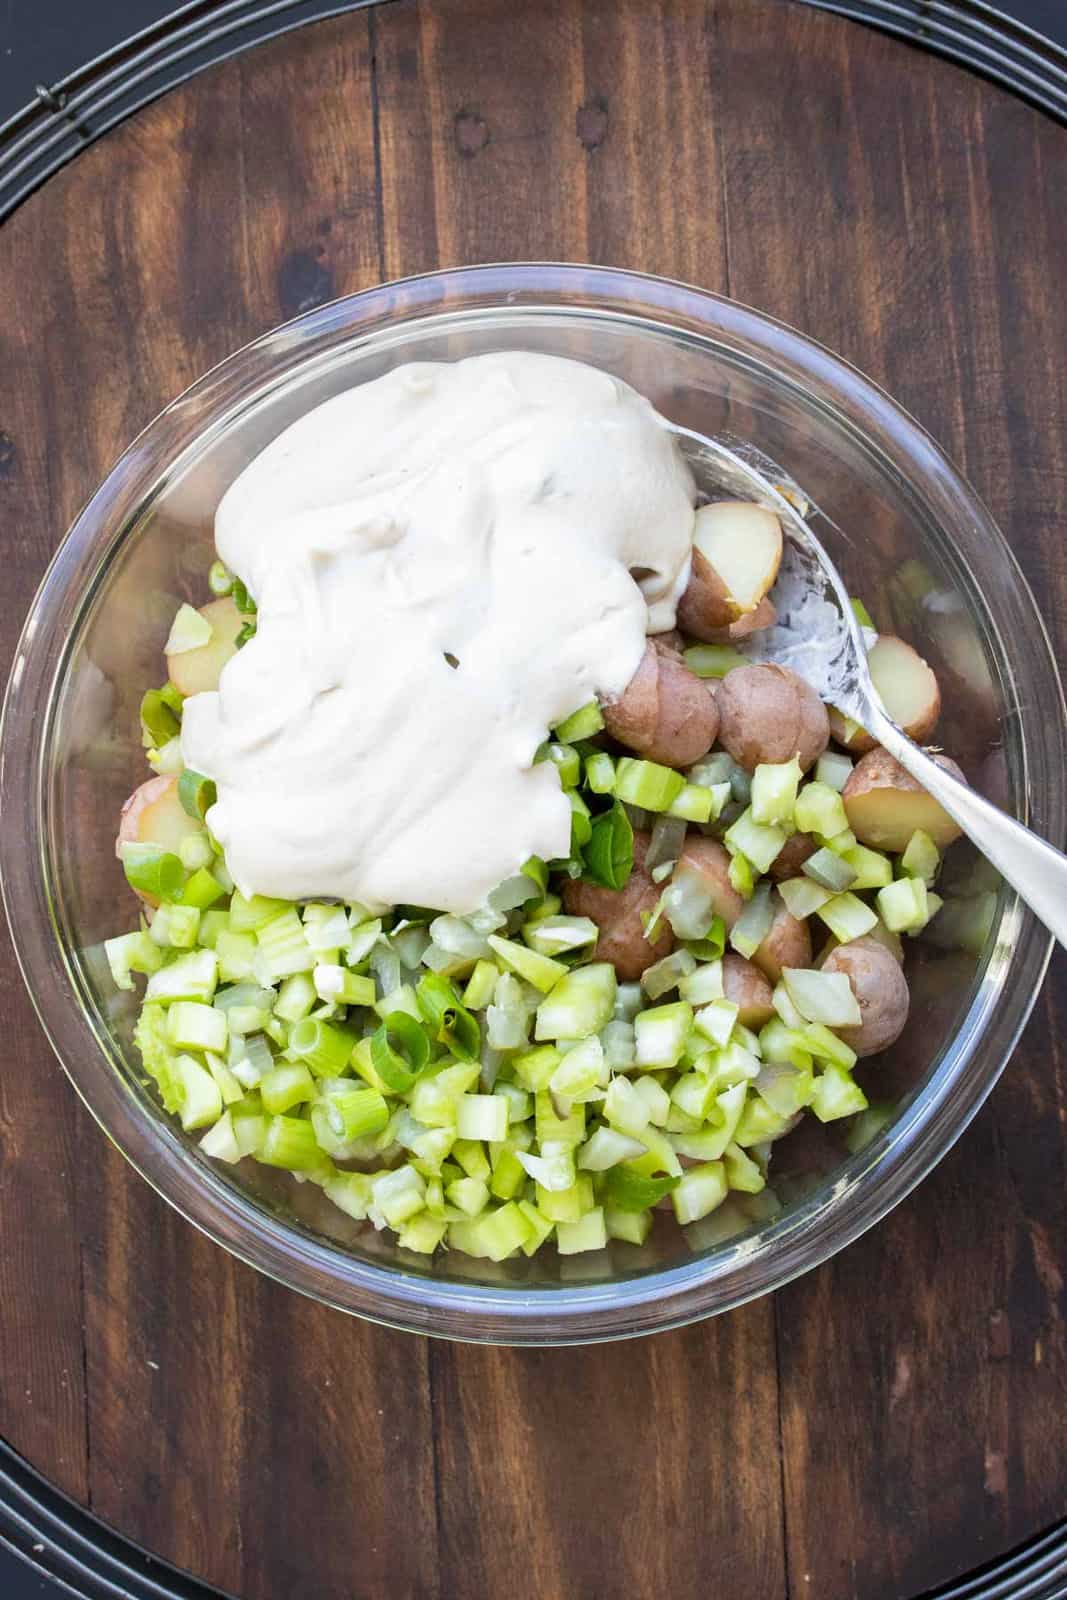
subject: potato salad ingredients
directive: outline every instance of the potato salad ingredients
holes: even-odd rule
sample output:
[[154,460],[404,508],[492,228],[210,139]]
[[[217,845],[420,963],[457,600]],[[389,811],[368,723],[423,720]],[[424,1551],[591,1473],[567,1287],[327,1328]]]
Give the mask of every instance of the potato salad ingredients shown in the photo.
[[[144,693],[140,721],[153,775],[134,789],[119,818],[116,849],[141,919],[105,945],[115,988],[140,1001],[134,1043],[162,1105],[214,1162],[257,1162],[314,1185],[360,1229],[391,1230],[404,1253],[451,1251],[493,1262],[641,1246],[654,1227],[691,1226],[730,1199],[742,1218],[774,1214],[775,1149],[805,1115],[850,1131],[909,1012],[908,949],[939,913],[938,872],[957,829],[883,749],[870,749],[793,671],[744,659],[745,638],[772,624],[782,529],[768,509],[725,500],[694,509],[693,486],[660,419],[639,396],[606,375],[547,357],[509,354],[443,366],[407,366],[304,417],[242,474],[221,504],[209,601],[180,605],[166,641],[167,683]],[[881,637],[871,653],[882,698],[900,720],[931,735],[940,700],[932,670],[902,640]]]

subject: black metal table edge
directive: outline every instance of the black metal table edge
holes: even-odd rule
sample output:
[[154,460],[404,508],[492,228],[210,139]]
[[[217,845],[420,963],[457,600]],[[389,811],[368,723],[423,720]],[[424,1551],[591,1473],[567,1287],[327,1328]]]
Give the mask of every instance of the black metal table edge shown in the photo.
[[[52,84],[39,86],[35,98],[0,127],[0,222],[61,167],[128,116],[203,69],[267,39],[314,21],[388,2],[385,0],[189,0],[168,16]],[[0,1439],[0,1548],[23,1560],[30,1569],[79,1600],[220,1600],[220,1592],[141,1549],[43,1478],[6,1443]],[[798,0],[872,26],[954,60],[1007,87],[1052,116],[1067,123],[1067,51],[982,0]],[[1067,1519],[970,1574],[920,1596],[915,1600],[1067,1600]]]

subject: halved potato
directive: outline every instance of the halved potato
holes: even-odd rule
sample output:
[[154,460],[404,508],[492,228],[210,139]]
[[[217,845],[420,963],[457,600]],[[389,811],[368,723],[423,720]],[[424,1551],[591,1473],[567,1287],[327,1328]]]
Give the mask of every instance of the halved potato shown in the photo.
[[236,652],[236,637],[247,619],[240,613],[232,597],[228,596],[211,602],[200,608],[200,614],[211,626],[212,636],[208,643],[191,650],[166,656],[169,680],[186,696],[216,689],[223,666]]
[[735,643],[748,637],[755,633],[775,625],[777,621],[777,611],[772,601],[765,596],[752,611],[723,628],[709,629],[705,642],[727,644]]
[[[959,836],[962,830],[934,798],[883,748],[877,746],[857,763],[841,794],[850,827],[862,844],[892,852],[903,852],[915,830],[921,830],[927,833],[941,852]],[[955,778],[967,782],[959,767],[948,757],[938,754],[932,758]]]
[[[888,714],[913,740],[923,743],[932,735],[940,713],[941,699],[937,678],[930,667],[909,644],[894,635],[881,635],[869,653],[868,663],[873,681]],[[862,729],[853,730],[850,737],[846,718],[838,711],[830,710],[830,727],[833,738],[853,753],[864,753],[875,748],[876,741]]]
[[[183,840],[204,830],[202,824],[187,814],[178,797],[178,776],[164,775],[152,778],[141,785],[124,801],[116,844],[116,854],[121,859],[123,844],[132,842],[156,845],[169,852],[178,854]],[[153,906],[158,903],[154,897],[142,893],[141,898]]]
[[782,531],[777,517],[767,509],[751,502],[721,501],[701,508],[696,512],[691,578],[678,607],[678,624],[685,633],[702,640],[711,640],[715,632],[754,612],[776,579],[782,552]]
[[752,962],[731,951],[724,954],[722,961],[723,990],[725,998],[738,1006],[738,1019],[743,1026],[757,1031],[775,1015],[772,987],[766,975]]

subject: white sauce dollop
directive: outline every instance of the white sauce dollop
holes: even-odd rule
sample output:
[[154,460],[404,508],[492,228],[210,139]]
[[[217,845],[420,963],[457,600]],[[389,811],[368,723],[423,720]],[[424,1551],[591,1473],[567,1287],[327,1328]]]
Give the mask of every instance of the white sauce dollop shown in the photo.
[[642,659],[646,633],[668,630],[689,571],[695,489],[662,418],[631,387],[591,367],[541,354],[507,352],[446,364],[412,363],[322,404],[280,434],[236,479],[217,510],[216,541],[220,556],[258,602],[257,632],[223,670],[219,690],[190,697],[184,709],[182,749],[186,764],[216,780],[219,798],[207,817],[240,891],[297,899],[337,897],[378,908],[406,902],[467,914],[532,854],[548,859],[569,854],[570,809],[551,764],[531,764],[546,731],[596,695],[620,695]]

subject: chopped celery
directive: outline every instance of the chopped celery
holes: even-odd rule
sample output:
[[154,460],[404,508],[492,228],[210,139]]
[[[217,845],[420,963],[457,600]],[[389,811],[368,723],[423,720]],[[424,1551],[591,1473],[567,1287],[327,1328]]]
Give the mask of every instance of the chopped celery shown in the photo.
[[611,756],[605,752],[596,751],[587,756],[585,762],[585,785],[593,794],[612,794],[615,784],[615,764]]
[[323,963],[315,966],[312,975],[315,992],[321,999],[345,1005],[372,1006],[375,1000],[375,987],[373,979],[353,973],[339,964]]
[[232,896],[230,908],[230,926],[236,932],[256,931],[273,917],[290,908],[286,901],[256,896],[247,899],[236,890]]
[[848,829],[848,821],[840,793],[826,783],[812,781],[803,785],[798,793],[794,814],[794,826],[799,831],[813,834],[823,839],[828,839]]
[[467,1177],[456,1179],[447,1185],[444,1192],[448,1202],[469,1217],[476,1217],[486,1209],[489,1201],[489,1188],[484,1180]]
[[500,1146],[493,1166],[489,1186],[491,1194],[497,1199],[506,1200],[513,1199],[521,1193],[525,1186],[527,1175],[519,1159],[521,1153],[507,1144]]
[[618,762],[616,770],[615,793],[619,800],[652,812],[667,812],[685,788],[685,779],[673,769],[657,763],[637,758],[623,757]]
[[605,1225],[608,1238],[636,1245],[644,1244],[652,1227],[652,1218],[649,1211],[631,1212],[606,1206],[604,1212]]
[[802,1068],[783,1062],[767,1063],[761,1070],[756,1082],[757,1092],[772,1110],[780,1116],[789,1117],[810,1104],[814,1088],[814,1075],[811,1068]]
[[671,1199],[675,1215],[680,1224],[687,1225],[707,1215],[721,1205],[728,1191],[728,1184],[723,1161],[714,1161],[688,1170],[672,1192]]
[[651,1107],[645,1097],[629,1079],[620,1075],[611,1081],[605,1097],[603,1113],[608,1123],[622,1134],[638,1139],[651,1120]]
[[752,779],[751,790],[751,814],[753,823],[783,828],[792,831],[793,816],[801,774],[799,761],[795,756],[790,762],[758,765]]
[[370,1174],[351,1171],[336,1171],[324,1185],[324,1193],[337,1207],[355,1220],[363,1220],[367,1217],[372,1198],[373,1178]]
[[689,1030],[693,1023],[693,1008],[683,1000],[638,1013],[634,1020],[636,1052],[636,1061],[639,1066],[663,1069],[673,1067],[681,1056]]
[[854,874],[853,882],[849,887],[856,891],[884,887],[892,881],[892,865],[888,857],[878,851],[856,844],[847,849],[840,858],[851,868]]
[[144,931],[139,931],[105,941],[104,947],[113,980],[120,990],[129,991],[135,989],[131,973],[136,972],[149,975],[159,970],[163,963],[163,958],[158,947]]
[[586,1124],[585,1106],[581,1103],[574,1103],[565,1115],[560,1115],[555,1106],[550,1091],[539,1091],[535,1097],[535,1119],[536,1137],[542,1145],[548,1140],[578,1145],[584,1141]]
[[740,815],[723,836],[725,844],[731,853],[743,855],[759,873],[766,873],[782,849],[787,836],[786,828],[758,823],[750,806]]
[[916,830],[911,836],[900,859],[901,870],[906,876],[922,879],[929,888],[936,880],[940,865],[940,854],[932,838],[924,831]]
[[570,1255],[603,1248],[607,1242],[607,1233],[603,1208],[592,1208],[576,1222],[559,1222],[556,1229],[557,1247],[560,1255]]
[[728,1187],[732,1190],[750,1194],[758,1194],[765,1188],[766,1180],[760,1168],[745,1151],[735,1144],[729,1144],[725,1150],[723,1159]]
[[723,972],[721,958],[699,966],[679,982],[679,992],[682,998],[695,1007],[701,1006],[723,997]]
[[524,937],[532,949],[545,957],[571,951],[595,944],[599,931],[596,924],[589,917],[550,915],[532,924],[527,922],[523,930]]
[[472,1010],[482,1010],[490,1003],[500,974],[497,966],[490,960],[482,958],[477,961],[468,981],[462,997],[464,1006]]
[[922,877],[917,876],[899,879],[878,891],[876,898],[879,913],[887,928],[894,933],[916,933],[923,929],[930,918],[929,898],[926,883]]
[[301,1063],[279,1062],[260,1079],[259,1086],[264,1110],[272,1115],[280,1115],[290,1110],[295,1106],[312,1100],[315,1096],[314,1081],[306,1066]]
[[554,731],[556,738],[564,743],[573,743],[593,737],[604,728],[604,720],[598,703],[592,699],[556,726]]
[[853,769],[853,763],[850,757],[840,753],[825,750],[816,764],[814,775],[815,781],[839,793],[843,790]]
[[448,1244],[464,1253],[487,1258],[493,1261],[502,1261],[526,1243],[534,1233],[534,1227],[516,1203],[510,1202],[492,1211],[484,1213],[476,1219],[451,1223],[448,1229]]
[[294,907],[289,906],[258,925],[256,932],[258,943],[257,960],[262,962],[263,970],[269,981],[273,982],[296,973],[311,971],[316,963],[315,955],[307,941],[302,923]]
[[187,1054],[179,1054],[173,1062],[173,1089],[183,1130],[189,1132],[215,1122],[222,1114],[223,1106],[221,1091],[209,1070]]
[[536,1009],[535,1038],[539,1041],[586,1038],[599,1032],[612,1017],[617,986],[614,966],[609,963],[596,963],[567,972]]
[[432,1255],[444,1239],[448,1226],[445,1220],[432,1217],[426,1212],[421,1212],[410,1219],[399,1231],[397,1241],[400,1248],[423,1254]]
[[200,1147],[204,1154],[214,1159],[230,1164],[236,1164],[243,1157],[235,1137],[231,1115],[226,1110],[221,1117],[204,1135],[199,1142]]
[[710,787],[686,783],[667,809],[667,813],[670,817],[698,823],[706,823],[717,818],[722,808],[717,799],[716,795]]
[[839,893],[850,888],[855,884],[857,872],[847,860],[827,847],[822,847],[802,863],[801,870],[804,875],[811,878],[815,883],[834,893]]
[[729,940],[731,947],[746,959],[751,958],[770,931],[774,915],[770,896],[771,886],[768,881],[762,881],[729,932]]
[[599,1037],[594,1035],[577,1043],[563,1055],[550,1080],[549,1089],[562,1101],[586,1102],[602,1098],[607,1081],[607,1071],[603,1047]]
[[818,1119],[824,1123],[865,1110],[868,1105],[866,1097],[847,1070],[833,1063],[828,1063],[816,1080],[811,1103],[811,1108]]
[[734,1133],[734,1142],[743,1148],[771,1141],[783,1135],[789,1127],[790,1118],[779,1114],[758,1094],[747,1097],[742,1114]]
[[529,1237],[521,1246],[524,1254],[531,1256],[551,1237],[554,1230],[554,1224],[541,1213],[531,1202],[523,1200],[518,1203],[520,1212],[528,1224],[530,1231]]
[[723,998],[712,1001],[694,1014],[694,1028],[706,1039],[718,1048],[723,1048],[728,1044],[738,1018],[739,1008],[737,1004]]
[[522,944],[490,934],[487,942],[502,965],[530,983],[543,994],[551,991],[560,980],[568,975],[569,970],[565,965]]
[[404,1165],[392,1171],[376,1175],[372,1184],[369,1214],[374,1220],[376,1214],[389,1226],[397,1228],[424,1208],[426,1180],[410,1165]]
[[600,1126],[578,1152],[578,1167],[584,1170],[599,1172],[604,1171],[622,1162],[636,1158],[645,1153],[645,1146],[641,1141],[607,1126]]
[[831,891],[809,879],[801,876],[780,882],[777,887],[789,913],[799,920],[803,920],[817,911],[832,898]]
[[748,659],[732,647],[712,644],[690,646],[684,651],[683,658],[690,671],[700,678],[722,678],[735,668],[749,664]]
[[805,1021],[822,1024],[830,1028],[861,1025],[863,1019],[850,981],[845,972],[828,972],[803,969],[783,968],[782,980],[791,1001]]
[[666,1126],[671,1104],[669,1094],[660,1082],[652,1076],[644,1075],[633,1081],[634,1092],[647,1104],[649,1113],[648,1122],[660,1128]]
[[817,913],[842,944],[864,936],[875,926],[878,920],[877,914],[853,893],[847,892],[834,896],[817,908]]
[[641,978],[641,985],[650,998],[654,1000],[679,987],[682,980],[690,975],[696,969],[696,958],[689,952],[680,948],[648,967]]
[[456,1129],[458,1138],[469,1140],[502,1140],[507,1136],[508,1122],[508,1104],[505,1099],[494,1094],[465,1094],[458,1101],[456,1111]]
[[146,989],[146,1000],[167,1003],[184,1000],[209,1002],[213,998],[218,980],[218,963],[214,952],[209,950],[196,950],[171,962],[150,976]]
[[225,1052],[228,1042],[228,1027],[226,1013],[202,1002],[177,1001],[169,1008],[168,1033],[171,1043],[181,1049],[209,1050],[218,1053]]

